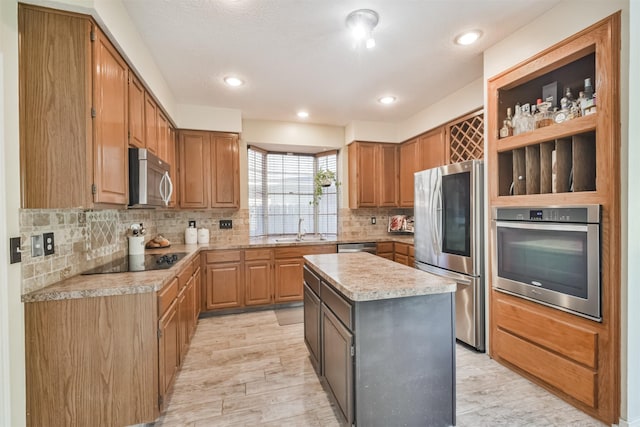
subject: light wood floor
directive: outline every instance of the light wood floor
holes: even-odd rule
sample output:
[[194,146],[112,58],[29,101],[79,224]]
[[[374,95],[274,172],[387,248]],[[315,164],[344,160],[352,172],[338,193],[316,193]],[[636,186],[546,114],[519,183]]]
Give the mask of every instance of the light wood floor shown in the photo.
[[[200,319],[183,367],[178,375],[165,415],[156,422],[155,426],[340,426],[336,411],[322,387],[308,359],[308,353],[303,341],[303,323],[280,326],[273,310],[265,311],[214,317]],[[456,350],[457,402],[457,426],[604,426],[602,424],[490,359],[459,345]]]

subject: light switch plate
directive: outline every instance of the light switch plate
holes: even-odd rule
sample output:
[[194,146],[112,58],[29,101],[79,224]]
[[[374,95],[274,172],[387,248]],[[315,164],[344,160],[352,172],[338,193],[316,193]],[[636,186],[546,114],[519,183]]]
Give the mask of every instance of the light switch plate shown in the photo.
[[44,255],[43,240],[43,236],[41,235],[34,235],[36,236],[31,236],[31,253],[32,257],[37,257],[42,256]]
[[16,263],[21,262],[21,241],[20,237],[12,237],[14,238],[10,238],[10,263],[12,264]]
[[232,220],[220,220],[219,223],[219,228],[222,229],[232,229]]

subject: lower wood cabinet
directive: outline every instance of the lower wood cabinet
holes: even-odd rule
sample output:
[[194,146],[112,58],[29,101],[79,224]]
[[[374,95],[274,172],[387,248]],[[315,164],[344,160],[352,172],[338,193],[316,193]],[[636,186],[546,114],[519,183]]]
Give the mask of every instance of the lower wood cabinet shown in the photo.
[[205,278],[206,276],[206,310],[242,307],[243,303],[242,291],[243,289],[243,282],[242,251],[238,250],[230,251],[211,251],[206,253]]
[[260,248],[240,250],[216,250],[203,252],[204,280],[204,310],[226,309],[269,305],[276,303],[303,301],[303,276],[304,254],[337,253],[337,245],[333,245],[305,245],[279,246],[275,248]]
[[244,251],[245,260],[244,265],[244,284],[245,306],[264,305],[270,304],[274,301],[273,288],[273,251],[270,249],[249,249]]
[[160,319],[158,323],[158,332],[159,380],[159,410],[162,412],[164,408],[165,397],[174,381],[179,367],[179,328],[178,305],[178,301],[173,301],[170,306]]
[[404,265],[410,266],[409,261],[409,244],[404,243],[394,242],[394,261]]

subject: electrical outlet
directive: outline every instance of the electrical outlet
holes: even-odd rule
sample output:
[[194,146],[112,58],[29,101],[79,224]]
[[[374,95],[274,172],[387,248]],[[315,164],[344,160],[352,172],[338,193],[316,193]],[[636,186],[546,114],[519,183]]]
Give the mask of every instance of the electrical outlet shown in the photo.
[[219,223],[219,228],[222,229],[232,229],[232,220],[220,220]]
[[44,254],[45,256],[54,254],[55,252],[54,232],[49,232],[49,233],[45,233],[43,234],[44,246]]
[[43,243],[43,236],[41,235],[37,235],[35,236],[31,236],[31,253],[32,257],[36,257],[43,256],[44,252]]
[[194,220],[189,220],[188,222],[188,226],[192,228],[196,228],[196,221]]
[[376,223],[376,217],[371,217],[371,224],[375,225]]

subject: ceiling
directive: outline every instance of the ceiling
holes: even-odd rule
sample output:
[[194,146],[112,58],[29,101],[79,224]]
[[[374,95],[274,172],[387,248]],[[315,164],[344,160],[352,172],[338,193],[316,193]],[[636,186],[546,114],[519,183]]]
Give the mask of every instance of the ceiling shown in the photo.
[[[239,109],[245,119],[296,121],[343,126],[352,121],[398,122],[404,120],[482,76],[482,52],[560,2],[561,0],[210,0],[122,0],[128,12],[172,91],[177,103]],[[380,20],[374,31],[377,46],[370,50],[355,47],[345,23],[346,17],[352,10],[368,7],[378,12]],[[456,46],[452,41],[458,33],[470,29],[479,29],[485,34],[475,45]],[[235,89],[223,84],[223,77],[234,74],[247,83]],[[383,95],[395,95],[398,101],[391,105],[382,105],[376,100]],[[296,111],[306,109],[310,116],[304,120],[296,118]]]

